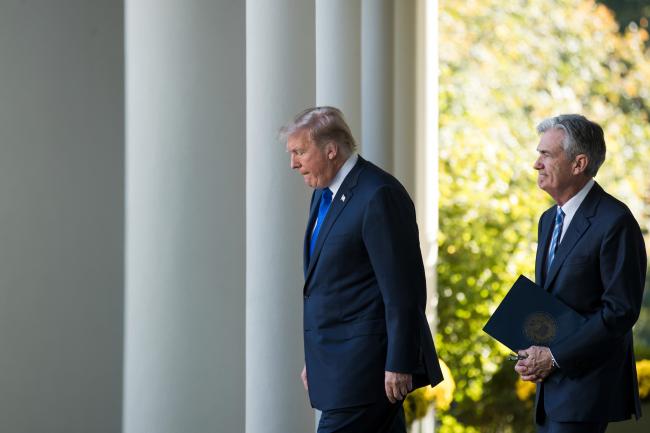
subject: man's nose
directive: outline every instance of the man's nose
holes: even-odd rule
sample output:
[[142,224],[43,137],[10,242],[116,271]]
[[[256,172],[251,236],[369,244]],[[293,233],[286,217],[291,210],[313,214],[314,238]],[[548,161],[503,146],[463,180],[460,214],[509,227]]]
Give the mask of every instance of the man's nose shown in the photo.
[[533,167],[533,168],[537,170],[541,170],[543,167],[543,166],[540,160],[541,158],[542,157],[538,157],[535,161]]
[[290,159],[290,164],[292,169],[296,169],[299,168],[299,164],[297,159],[295,155],[291,154]]

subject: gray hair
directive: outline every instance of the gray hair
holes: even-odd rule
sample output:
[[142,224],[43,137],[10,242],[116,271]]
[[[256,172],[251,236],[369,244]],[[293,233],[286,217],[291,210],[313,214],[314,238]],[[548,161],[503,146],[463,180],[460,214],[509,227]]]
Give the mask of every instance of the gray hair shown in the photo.
[[551,129],[562,130],[564,134],[562,145],[567,155],[571,161],[579,154],[585,154],[588,158],[588,164],[584,173],[590,177],[594,177],[605,159],[606,151],[606,147],[603,130],[598,124],[589,120],[584,116],[576,114],[565,114],[545,119],[537,127],[537,131],[540,135]]
[[307,131],[311,140],[318,146],[322,148],[326,144],[330,142],[336,143],[343,149],[346,154],[351,154],[356,148],[356,144],[349,127],[344,118],[343,114],[339,109],[329,106],[323,106],[309,108],[304,110],[295,117],[294,120],[280,129],[280,138],[284,141],[291,136],[302,131]]

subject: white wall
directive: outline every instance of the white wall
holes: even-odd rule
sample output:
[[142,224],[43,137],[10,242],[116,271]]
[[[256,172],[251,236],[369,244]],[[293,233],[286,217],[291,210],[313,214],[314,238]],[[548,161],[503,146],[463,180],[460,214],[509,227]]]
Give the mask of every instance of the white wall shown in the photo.
[[245,37],[244,2],[235,0],[204,1],[194,0],[142,0],[126,2],[127,196],[127,256],[124,433],[177,433],[242,432],[244,424],[245,270]]
[[121,2],[106,0],[19,1],[3,0],[0,11],[0,431],[15,433],[86,433],[119,432],[121,419],[123,283],[123,23]]

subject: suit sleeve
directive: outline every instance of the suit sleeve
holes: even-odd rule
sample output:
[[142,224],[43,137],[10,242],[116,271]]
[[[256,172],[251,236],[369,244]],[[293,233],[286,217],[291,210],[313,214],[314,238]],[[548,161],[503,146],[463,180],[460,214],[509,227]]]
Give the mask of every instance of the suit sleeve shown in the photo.
[[602,282],[603,292],[601,298],[601,309],[590,317],[577,333],[553,346],[551,350],[561,368],[570,377],[576,377],[583,374],[586,366],[614,350],[620,350],[620,343],[625,334],[629,332],[639,317],[645,280],[647,261],[644,242],[638,224],[631,214],[625,214],[615,222],[605,234],[599,251],[600,269],[600,278]]
[[387,332],[387,356],[385,370],[410,374],[417,367],[420,347],[419,310],[424,310],[426,299],[426,287],[414,207],[406,192],[400,188],[385,185],[373,194],[364,215],[362,234],[364,243],[383,299]]

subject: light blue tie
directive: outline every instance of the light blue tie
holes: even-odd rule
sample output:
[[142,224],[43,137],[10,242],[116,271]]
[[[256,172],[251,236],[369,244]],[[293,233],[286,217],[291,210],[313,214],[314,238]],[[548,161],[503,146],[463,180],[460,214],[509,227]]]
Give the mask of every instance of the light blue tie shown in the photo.
[[547,274],[554,259],[557,247],[560,242],[563,224],[564,217],[565,215],[561,208],[558,205],[557,209],[555,221],[555,225],[552,236],[550,248],[548,256],[547,265]]
[[322,193],[319,207],[317,220],[316,225],[312,234],[310,242],[310,258],[314,249],[322,223],[326,216],[328,210],[330,206],[332,198],[332,192],[329,188],[325,188]]

